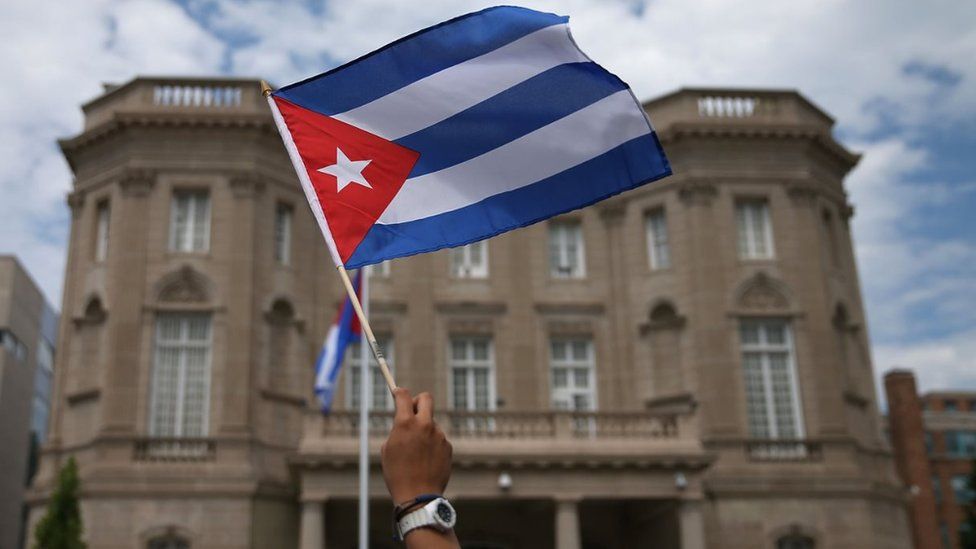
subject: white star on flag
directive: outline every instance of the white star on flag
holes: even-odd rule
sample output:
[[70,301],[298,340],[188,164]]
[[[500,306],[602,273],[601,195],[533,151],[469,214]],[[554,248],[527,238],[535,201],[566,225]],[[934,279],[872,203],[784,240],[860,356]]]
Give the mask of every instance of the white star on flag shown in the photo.
[[371,189],[372,187],[361,172],[370,164],[371,160],[367,160],[351,161],[341,149],[337,147],[337,160],[335,164],[320,168],[316,171],[326,174],[333,175],[337,181],[337,192],[341,192],[348,184],[355,183]]

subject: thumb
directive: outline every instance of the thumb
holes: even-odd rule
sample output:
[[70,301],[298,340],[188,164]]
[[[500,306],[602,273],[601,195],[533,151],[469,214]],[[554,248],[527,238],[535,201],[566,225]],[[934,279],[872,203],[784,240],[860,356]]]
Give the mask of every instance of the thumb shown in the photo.
[[409,391],[402,387],[398,387],[393,392],[395,404],[395,421],[399,423],[409,421],[414,415],[414,407],[413,398]]

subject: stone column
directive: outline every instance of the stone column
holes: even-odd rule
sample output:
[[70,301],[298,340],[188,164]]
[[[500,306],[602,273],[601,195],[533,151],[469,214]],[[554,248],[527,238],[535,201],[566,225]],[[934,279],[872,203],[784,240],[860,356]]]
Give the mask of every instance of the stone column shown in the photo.
[[311,500],[302,502],[300,533],[300,549],[323,549],[325,546],[325,527],[324,502],[319,500]]
[[581,549],[580,528],[578,514],[578,499],[572,498],[562,498],[556,500],[555,535],[556,544],[556,549]]
[[678,516],[680,535],[681,549],[705,549],[704,532],[704,527],[701,508],[701,503],[697,501],[680,501],[678,509]]

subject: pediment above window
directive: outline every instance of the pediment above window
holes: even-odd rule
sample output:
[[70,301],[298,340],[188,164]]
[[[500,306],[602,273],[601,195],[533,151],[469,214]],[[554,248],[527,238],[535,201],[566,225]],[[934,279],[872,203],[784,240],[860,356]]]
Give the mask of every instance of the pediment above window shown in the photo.
[[156,285],[156,300],[161,303],[191,303],[204,304],[212,301],[212,284],[207,277],[187,264],[178,269],[164,276]]
[[793,310],[792,301],[789,296],[789,292],[783,283],[773,278],[764,272],[760,272],[741,284],[736,294],[734,305],[736,312],[749,313],[774,313],[791,314]]

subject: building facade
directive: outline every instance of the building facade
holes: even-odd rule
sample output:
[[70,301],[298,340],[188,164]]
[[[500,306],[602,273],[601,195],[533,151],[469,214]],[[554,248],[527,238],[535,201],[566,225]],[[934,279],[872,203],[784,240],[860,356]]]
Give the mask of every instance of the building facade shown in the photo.
[[916,549],[960,549],[960,535],[967,527],[965,510],[973,506],[976,496],[968,486],[969,476],[973,473],[976,456],[976,392],[946,391],[933,391],[921,395],[917,392],[914,374],[907,370],[894,370],[885,374],[885,388],[889,406],[888,427],[899,475],[912,492],[910,515]]
[[[676,175],[585,209],[471,246],[387,262],[371,268],[371,321],[401,385],[434,394],[440,422],[455,446],[455,468],[448,494],[460,510],[459,536],[472,548],[556,547],[560,549],[635,547],[901,548],[910,546],[906,498],[881,435],[843,181],[858,159],[833,139],[831,119],[796,92],[689,89],[646,103]],[[355,539],[357,373],[346,369],[335,413],[323,419],[311,399],[311,365],[343,293],[255,81],[139,78],[85,104],[85,130],[60,144],[77,177],[71,196],[72,231],[63,309],[73,320],[64,324],[51,436],[31,498],[40,513],[56,469],[68,454],[78,456],[80,468],[90,547],[353,547]],[[385,488],[374,462],[373,546],[391,548]],[[373,456],[388,429],[390,401],[378,376],[373,376]]]
[[47,302],[40,290],[14,256],[0,256],[0,440],[4,441],[0,453],[0,548],[17,547],[21,543],[25,519],[24,492],[35,465],[37,448],[44,440],[48,416],[57,322],[57,316]]

